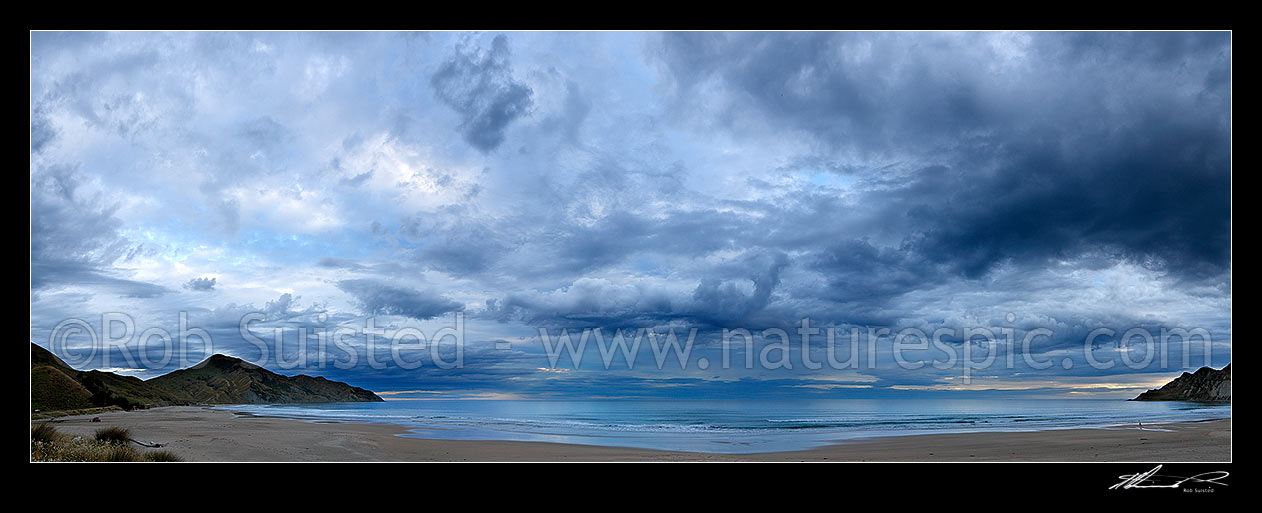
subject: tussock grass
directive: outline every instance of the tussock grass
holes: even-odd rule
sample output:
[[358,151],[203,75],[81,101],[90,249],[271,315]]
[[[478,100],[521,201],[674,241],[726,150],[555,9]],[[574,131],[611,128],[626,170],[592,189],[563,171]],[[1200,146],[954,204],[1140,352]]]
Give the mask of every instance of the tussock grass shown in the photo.
[[57,431],[50,423],[40,423],[32,427],[31,461],[89,462],[163,462],[184,461],[177,455],[167,450],[142,452],[130,445],[130,430],[114,427],[97,430],[95,438],[71,437]]
[[162,450],[158,451],[153,451],[145,453],[143,457],[145,461],[160,462],[180,462],[185,461],[181,457],[167,450]]
[[131,433],[128,429],[117,427],[108,427],[96,430],[94,437],[96,440],[109,443],[125,445],[131,440]]
[[42,422],[33,427],[31,433],[32,443],[50,443],[57,440],[59,436],[59,434],[51,424],[47,422]]

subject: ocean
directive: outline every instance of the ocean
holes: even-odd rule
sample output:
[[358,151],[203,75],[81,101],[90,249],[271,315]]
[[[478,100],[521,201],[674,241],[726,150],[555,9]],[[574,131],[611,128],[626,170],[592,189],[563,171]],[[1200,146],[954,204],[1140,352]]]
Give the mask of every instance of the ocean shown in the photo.
[[835,441],[876,436],[958,432],[1021,431],[1074,428],[1135,429],[1139,421],[1149,427],[1160,422],[1205,420],[1231,417],[1230,405],[1175,402],[1136,402],[1120,400],[987,399],[944,400],[886,399],[878,400],[398,400],[379,403],[348,403],[293,405],[236,405],[219,407],[233,412],[319,421],[385,422],[411,427],[409,436],[444,439],[536,441],[720,453],[747,453],[806,449]]

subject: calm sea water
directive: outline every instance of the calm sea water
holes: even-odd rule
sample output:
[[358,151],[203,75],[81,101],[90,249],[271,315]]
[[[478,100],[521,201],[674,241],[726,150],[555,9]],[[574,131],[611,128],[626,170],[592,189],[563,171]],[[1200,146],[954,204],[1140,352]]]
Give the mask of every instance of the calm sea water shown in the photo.
[[760,401],[720,400],[711,401],[587,400],[440,400],[304,405],[241,405],[221,407],[230,411],[322,421],[363,421],[401,424],[414,428],[409,436],[444,439],[537,441],[725,453],[742,453],[804,449],[839,440],[876,436],[948,432],[1023,431],[1088,427],[1104,429],[1176,421],[1190,421],[1231,417],[1230,406],[1174,402],[1135,402],[1116,400],[894,400],[776,400]]

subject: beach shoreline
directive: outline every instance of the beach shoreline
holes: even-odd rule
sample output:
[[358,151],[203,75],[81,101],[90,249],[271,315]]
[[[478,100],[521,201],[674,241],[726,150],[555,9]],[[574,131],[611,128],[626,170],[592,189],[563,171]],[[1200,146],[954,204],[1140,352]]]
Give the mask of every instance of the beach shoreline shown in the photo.
[[926,462],[1041,461],[1128,462],[1227,462],[1231,460],[1231,419],[1221,419],[1131,427],[1054,429],[1039,431],[920,434],[881,436],[848,440],[805,450],[743,454],[665,451],[633,448],[526,441],[433,439],[416,437],[411,431],[417,428],[387,423],[324,421],[236,414],[229,410],[200,405],[61,417],[53,420],[56,430],[74,436],[90,436],[98,428],[116,426],[130,429],[137,440],[161,443],[164,448],[190,461],[367,461],[715,461]]

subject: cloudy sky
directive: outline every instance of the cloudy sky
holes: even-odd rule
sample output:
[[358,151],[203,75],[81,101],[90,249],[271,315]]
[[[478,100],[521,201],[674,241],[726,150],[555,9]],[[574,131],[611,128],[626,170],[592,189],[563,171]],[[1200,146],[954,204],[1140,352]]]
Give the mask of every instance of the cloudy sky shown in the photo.
[[[878,397],[935,394],[1006,394],[1040,397],[1122,397],[1204,364],[1225,365],[1231,357],[1231,42],[1229,33],[249,33],[35,33],[30,36],[31,341],[64,353],[91,343],[81,336],[59,346],[49,338],[65,319],[82,319],[99,330],[106,312],[133,318],[137,335],[150,327],[177,333],[181,324],[206,330],[216,351],[258,361],[262,351],[239,334],[241,316],[261,311],[255,331],[289,338],[271,357],[307,356],[299,369],[266,362],[274,371],[316,373],[401,397]],[[961,384],[961,367],[903,369],[879,339],[875,359],[852,369],[809,369],[797,334],[786,352],[792,368],[719,368],[721,328],[796,328],[804,317],[814,326],[934,330],[970,327],[1052,332],[1021,352],[1053,366],[994,365]],[[295,349],[299,332],[363,326],[414,327],[428,334],[456,321],[464,322],[463,366],[444,370],[415,350],[419,368],[332,365],[347,352]],[[700,330],[691,364],[656,367],[647,346],[633,368],[602,369],[600,353],[551,366],[538,330],[596,328],[609,338],[617,329]],[[1204,329],[1213,336],[1213,361],[1171,346],[1168,360],[1099,370],[1086,363],[1139,353],[1115,340],[1131,329]],[[141,343],[134,341],[77,363],[150,378],[180,365],[135,362]],[[1083,340],[1095,328],[1115,329],[1116,335],[1086,352]],[[824,346],[818,335],[804,353],[822,361]],[[351,337],[352,353],[367,354],[363,337]],[[778,339],[756,335],[755,353]],[[947,336],[948,348],[974,343]]]

